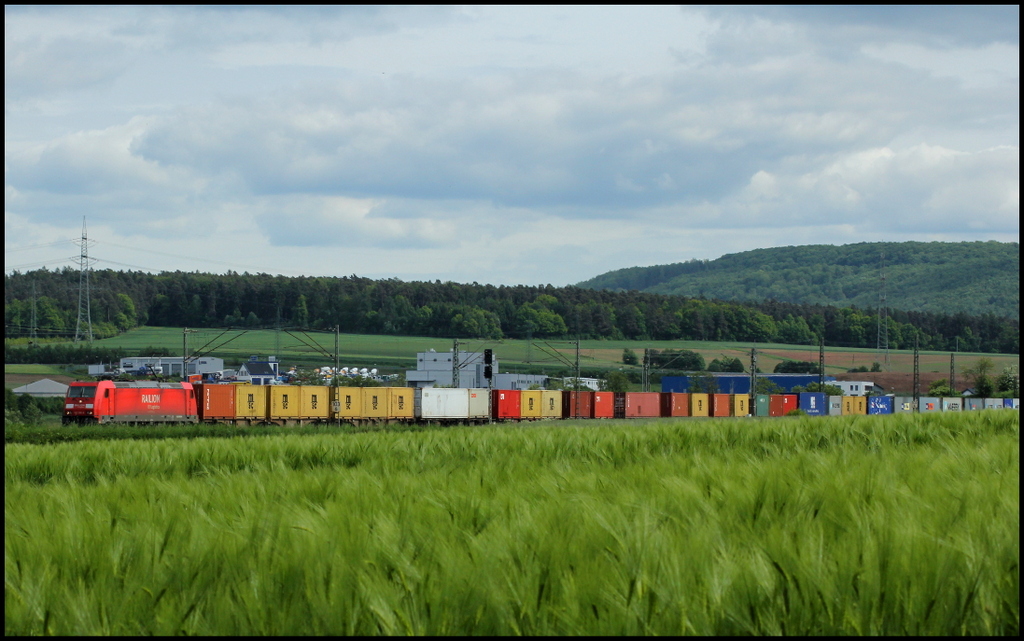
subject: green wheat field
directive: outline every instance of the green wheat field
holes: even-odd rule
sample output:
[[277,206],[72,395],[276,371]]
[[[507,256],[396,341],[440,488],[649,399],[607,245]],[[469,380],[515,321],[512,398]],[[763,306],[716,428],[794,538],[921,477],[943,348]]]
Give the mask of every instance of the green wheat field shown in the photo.
[[272,634],[605,635],[1017,635],[1019,631],[1019,414],[1010,410],[947,414],[763,419],[590,422],[350,433],[277,434],[219,438],[96,439],[50,444],[8,443],[5,447],[5,634],[10,635],[268,635]]

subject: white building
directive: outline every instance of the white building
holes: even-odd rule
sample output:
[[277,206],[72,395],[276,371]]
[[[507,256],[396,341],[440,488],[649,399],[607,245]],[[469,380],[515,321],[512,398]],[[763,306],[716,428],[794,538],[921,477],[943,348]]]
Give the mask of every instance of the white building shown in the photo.
[[279,375],[279,364],[275,361],[249,361],[240,366],[235,375],[236,380],[250,383],[254,385],[272,385]]
[[563,386],[570,385],[578,381],[583,386],[594,391],[600,391],[600,379],[581,377],[577,379],[574,377],[567,377],[560,379],[549,379],[553,381],[558,380]]
[[[866,396],[871,392],[876,390],[874,383],[870,381],[831,381],[830,384],[840,387],[843,391],[843,395],[848,396]],[[877,390],[881,391],[880,386]]]

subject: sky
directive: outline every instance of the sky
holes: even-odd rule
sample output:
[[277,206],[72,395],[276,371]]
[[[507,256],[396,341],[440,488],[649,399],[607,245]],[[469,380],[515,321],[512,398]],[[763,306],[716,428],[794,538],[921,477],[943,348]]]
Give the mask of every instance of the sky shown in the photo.
[[339,7],[5,7],[5,272],[77,266],[84,222],[93,269],[258,273],[565,286],[623,267],[675,263],[766,247],[910,240],[1019,242],[1019,7]]

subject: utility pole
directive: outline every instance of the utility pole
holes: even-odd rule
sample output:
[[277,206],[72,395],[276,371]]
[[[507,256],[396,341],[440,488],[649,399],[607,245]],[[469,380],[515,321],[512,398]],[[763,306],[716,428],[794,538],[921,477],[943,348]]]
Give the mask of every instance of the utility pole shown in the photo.
[[751,401],[750,399],[751,408],[755,408],[756,394],[756,378],[757,364],[756,349],[751,347],[750,360],[750,393]]
[[950,390],[951,388],[955,394],[956,390],[955,363],[955,353],[950,353],[950,367],[949,382]]
[[37,298],[36,283],[35,279],[32,280],[32,294],[31,317],[30,337],[30,341],[33,345],[37,339],[37,311],[36,302]]
[[452,374],[452,386],[456,388],[460,387],[459,366],[459,342],[457,339],[453,339]]
[[886,283],[886,279],[884,267],[884,253],[880,253],[880,287],[878,312],[876,349],[878,353],[879,359],[885,366],[887,370],[889,366],[888,330],[887,315]]
[[576,342],[575,357],[575,375],[577,382],[578,386],[580,382],[580,344],[578,338]]
[[819,340],[819,392],[824,392],[825,372],[825,357],[823,336],[821,336]]
[[575,408],[574,417],[579,419],[580,409],[580,389],[581,385],[580,380],[580,362],[579,339],[579,332],[577,336],[575,354],[575,397]]
[[194,333],[198,331],[194,329],[190,330],[186,326],[183,330],[183,349],[182,372],[182,381],[187,381],[187,370],[188,350],[187,335],[190,333]]
[[646,393],[650,391],[650,371],[649,348],[644,348],[644,356],[642,366],[642,375],[643,389]]
[[915,340],[913,366],[913,411],[916,412],[919,410],[920,384],[919,348],[918,347],[918,338],[915,334]]

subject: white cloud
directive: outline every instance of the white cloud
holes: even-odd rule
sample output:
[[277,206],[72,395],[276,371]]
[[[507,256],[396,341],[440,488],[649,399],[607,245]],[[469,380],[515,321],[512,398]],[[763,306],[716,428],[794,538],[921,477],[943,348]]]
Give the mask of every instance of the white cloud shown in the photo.
[[877,240],[884,238],[1015,239],[1019,233],[1019,72],[1017,26],[1006,30],[1004,12],[985,9],[735,8],[728,9],[523,7],[319,9],[85,8],[5,10],[5,232],[24,241],[50,237],[65,224],[73,236],[83,214],[97,231],[132,247],[187,238],[198,256],[232,253],[217,236],[231,238],[286,272],[306,262],[342,273],[388,274],[486,282],[574,282],[615,267],[670,262],[775,244]]

